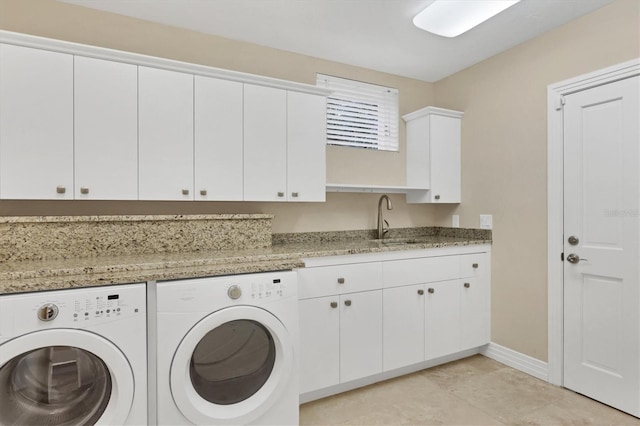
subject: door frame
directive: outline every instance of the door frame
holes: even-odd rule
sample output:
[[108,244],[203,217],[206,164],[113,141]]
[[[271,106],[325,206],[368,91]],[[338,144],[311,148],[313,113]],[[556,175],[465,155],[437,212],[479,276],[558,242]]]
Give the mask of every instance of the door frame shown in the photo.
[[547,177],[548,238],[547,242],[548,272],[548,381],[554,385],[563,386],[563,346],[564,332],[563,327],[564,292],[563,263],[560,258],[564,247],[563,211],[564,206],[563,167],[564,120],[563,110],[564,96],[574,93],[634,76],[640,75],[640,58],[635,59],[549,85],[547,91]]

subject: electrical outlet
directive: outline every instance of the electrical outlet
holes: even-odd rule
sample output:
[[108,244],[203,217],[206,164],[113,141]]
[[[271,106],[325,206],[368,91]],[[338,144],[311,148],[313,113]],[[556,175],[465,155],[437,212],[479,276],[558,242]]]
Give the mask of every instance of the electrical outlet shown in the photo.
[[452,227],[454,228],[458,228],[460,227],[459,216],[460,215],[452,215]]
[[492,223],[492,215],[480,215],[480,229],[489,229],[489,230],[493,228]]

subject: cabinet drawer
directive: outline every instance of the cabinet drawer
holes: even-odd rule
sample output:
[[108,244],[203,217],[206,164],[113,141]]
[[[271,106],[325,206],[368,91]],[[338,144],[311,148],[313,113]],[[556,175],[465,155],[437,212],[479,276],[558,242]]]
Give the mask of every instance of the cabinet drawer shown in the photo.
[[489,271],[490,265],[489,257],[488,253],[474,253],[476,254],[460,255],[461,263],[461,276],[462,278],[483,276]]
[[299,299],[303,299],[370,290],[378,289],[382,288],[382,265],[379,261],[374,263],[367,263],[340,265],[321,267],[300,269],[298,272],[298,289]]
[[460,278],[460,256],[444,256],[442,257],[419,258],[393,261],[388,261],[383,263],[383,285],[385,288],[448,280]]

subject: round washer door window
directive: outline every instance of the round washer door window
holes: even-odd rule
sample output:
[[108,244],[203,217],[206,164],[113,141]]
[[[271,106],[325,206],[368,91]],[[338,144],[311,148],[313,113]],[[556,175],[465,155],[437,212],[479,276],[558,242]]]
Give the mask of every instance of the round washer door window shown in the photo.
[[89,332],[67,329],[51,329],[24,335],[0,345],[0,387],[3,391],[3,396],[0,400],[0,424],[16,425],[27,424],[45,424],[57,426],[115,424],[124,422],[130,410],[133,394],[133,379],[130,366],[120,351],[106,339]]
[[236,306],[223,309],[206,317],[193,327],[185,337],[178,348],[171,366],[171,389],[174,400],[185,417],[197,424],[220,422],[228,424],[244,424],[256,419],[275,402],[288,382],[293,366],[293,349],[286,330],[280,321],[267,311],[254,307]]

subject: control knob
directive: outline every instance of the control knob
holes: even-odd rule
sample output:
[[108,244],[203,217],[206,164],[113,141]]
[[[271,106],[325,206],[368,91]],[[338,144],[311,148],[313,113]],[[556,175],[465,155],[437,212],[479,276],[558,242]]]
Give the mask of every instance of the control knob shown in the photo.
[[239,298],[240,297],[242,293],[241,288],[237,285],[231,285],[233,286],[229,287],[228,292],[227,292],[229,297],[234,300]]
[[56,318],[60,309],[56,305],[52,303],[47,304],[43,305],[38,309],[37,314],[38,318],[42,321],[50,321]]

